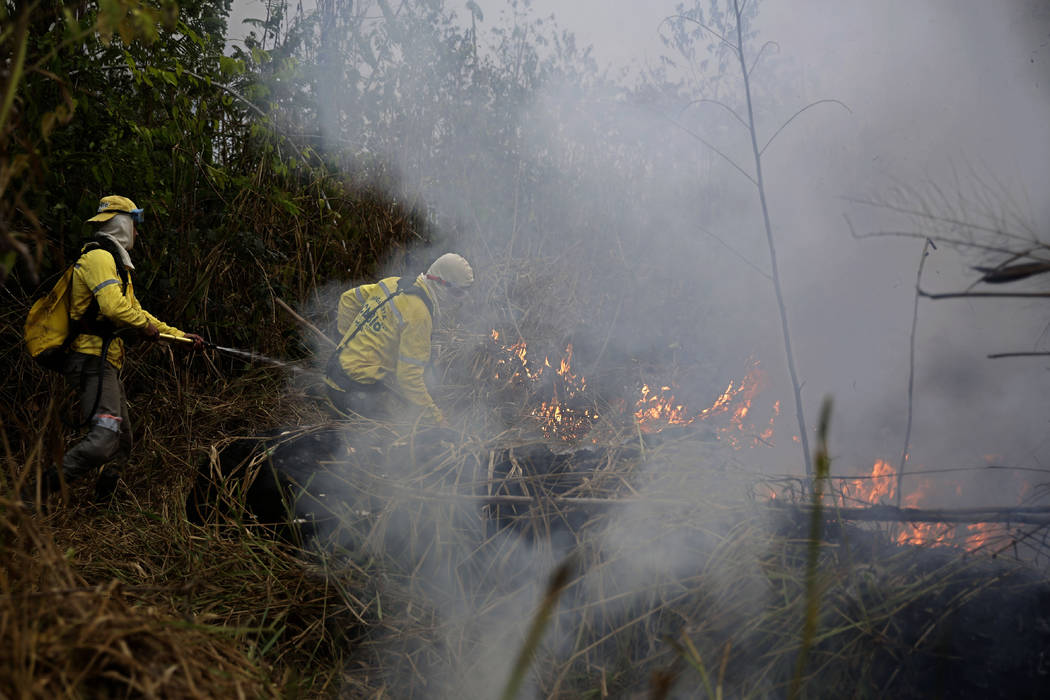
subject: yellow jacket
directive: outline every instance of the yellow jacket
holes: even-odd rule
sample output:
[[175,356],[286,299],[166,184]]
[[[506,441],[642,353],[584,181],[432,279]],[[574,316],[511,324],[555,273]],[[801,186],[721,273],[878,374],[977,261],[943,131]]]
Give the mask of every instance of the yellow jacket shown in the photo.
[[[378,307],[375,315],[340,352],[339,364],[350,379],[363,384],[382,382],[411,403],[428,411],[433,420],[440,422],[444,419],[426,388],[423,375],[431,353],[432,318],[425,302],[413,294],[399,294],[387,303],[382,303],[397,290],[398,277],[388,277],[376,283],[353,288],[341,294],[337,319],[338,332],[343,339],[370,313]],[[416,282],[433,301],[430,290]]]
[[[122,294],[121,282],[113,255],[101,248],[96,248],[82,255],[74,265],[70,306],[70,319],[80,319],[88,309],[93,295],[98,301],[100,319],[105,318],[115,324],[118,330],[126,327],[145,328],[148,322],[152,322],[160,332],[182,337],[183,331],[163,323],[143,309],[135,296],[129,270],[126,294]],[[102,340],[98,335],[81,334],[72,342],[71,351],[97,356],[101,354]],[[118,337],[111,341],[106,359],[118,370],[122,365],[125,353],[123,341]]]

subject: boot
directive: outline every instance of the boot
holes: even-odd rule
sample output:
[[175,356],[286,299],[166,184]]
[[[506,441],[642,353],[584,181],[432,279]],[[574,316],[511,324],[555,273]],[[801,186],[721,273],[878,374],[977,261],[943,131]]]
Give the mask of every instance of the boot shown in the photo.
[[104,468],[96,482],[93,497],[93,502],[100,505],[107,505],[111,501],[120,480],[120,472],[116,470],[108,468]]

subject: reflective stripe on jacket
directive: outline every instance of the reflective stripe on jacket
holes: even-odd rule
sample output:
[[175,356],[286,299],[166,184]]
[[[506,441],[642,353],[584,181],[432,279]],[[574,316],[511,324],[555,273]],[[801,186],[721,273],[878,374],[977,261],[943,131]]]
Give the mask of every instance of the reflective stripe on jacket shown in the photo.
[[[432,318],[424,301],[413,294],[400,294],[387,303],[381,303],[397,290],[398,277],[388,277],[374,284],[363,285],[346,291],[340,298],[337,320],[338,333],[343,337],[359,325],[365,316],[378,308],[373,317],[340,352],[339,364],[350,379],[365,384],[383,382],[414,405],[426,409],[435,421],[441,422],[442,415],[426,388],[423,375],[431,353]],[[430,298],[430,291],[418,284]]]
[[[75,264],[71,292],[70,315],[71,319],[80,319],[86,311],[93,296],[98,300],[99,318],[106,318],[117,326],[118,330],[125,327],[144,328],[151,321],[161,333],[166,333],[181,337],[185,334],[180,330],[161,322],[142,308],[135,296],[129,271],[126,293],[122,293],[122,285],[113,255],[103,249],[93,249],[82,255]],[[71,351],[97,356],[101,354],[102,340],[98,335],[81,334],[72,342]],[[119,369],[124,361],[124,343],[118,336],[110,343],[107,359],[113,366]]]

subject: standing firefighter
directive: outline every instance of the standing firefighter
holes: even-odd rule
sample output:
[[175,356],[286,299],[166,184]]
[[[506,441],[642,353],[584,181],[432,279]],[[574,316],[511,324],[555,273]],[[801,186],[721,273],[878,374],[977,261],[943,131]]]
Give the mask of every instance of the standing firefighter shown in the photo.
[[[137,233],[135,224],[143,222],[143,212],[129,199],[119,196],[106,196],[101,199],[97,215],[88,220],[99,225],[93,239],[84,246],[75,264],[60,281],[66,284],[58,310],[63,316],[60,323],[37,317],[38,301],[26,322],[26,339],[30,352],[44,365],[62,372],[79,399],[81,424],[90,427],[86,436],[64,454],[60,475],[68,484],[93,472],[98,474],[95,491],[96,500],[105,501],[111,497],[132,448],[128,406],[119,374],[125,355],[123,337],[138,336],[150,341],[157,340],[161,332],[192,339],[196,348],[203,347],[203,339],[165,324],[144,310],[135,295],[130,273],[134,268],[130,256]],[[39,483],[41,500],[58,489],[61,482],[58,470],[53,467],[45,471]],[[29,502],[38,494],[28,487],[22,497]],[[63,338],[49,339],[55,328],[62,328]],[[50,342],[53,346],[39,350]]]
[[396,403],[406,403],[423,412],[436,424],[444,424],[444,418],[424,384],[424,369],[430,360],[433,319],[444,305],[451,305],[463,297],[475,278],[468,262],[458,254],[448,253],[437,258],[427,271],[414,279],[389,277],[375,283],[352,288],[341,295],[338,311],[337,326],[341,341],[328,364],[325,381],[329,398],[339,413],[351,412],[372,417],[391,416],[398,414]]

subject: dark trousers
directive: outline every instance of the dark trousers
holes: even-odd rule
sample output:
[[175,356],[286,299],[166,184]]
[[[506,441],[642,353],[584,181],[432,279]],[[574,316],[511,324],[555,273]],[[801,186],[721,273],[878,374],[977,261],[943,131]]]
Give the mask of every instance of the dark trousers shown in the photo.
[[341,390],[326,384],[328,399],[338,414],[344,417],[353,414],[375,420],[382,420],[388,417],[388,404],[389,400],[388,391],[382,383],[364,384],[345,379],[341,383]]
[[92,472],[99,473],[108,462],[117,462],[104,470],[112,479],[130,456],[133,443],[128,406],[118,371],[108,362],[98,357],[81,353],[72,353],[67,360],[63,371],[67,381],[78,397],[80,422],[89,424],[89,433],[65,453],[62,468],[65,481],[72,482]]

